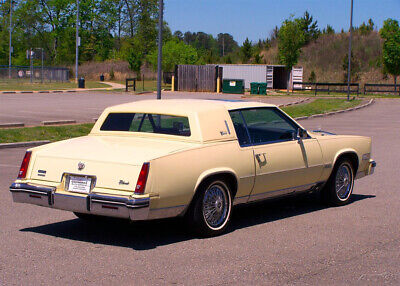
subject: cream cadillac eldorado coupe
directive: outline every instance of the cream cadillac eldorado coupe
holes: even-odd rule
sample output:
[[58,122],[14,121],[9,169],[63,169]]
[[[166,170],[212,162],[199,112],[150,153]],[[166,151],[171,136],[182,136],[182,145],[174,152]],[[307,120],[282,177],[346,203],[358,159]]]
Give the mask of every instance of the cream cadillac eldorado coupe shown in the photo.
[[106,216],[137,220],[147,220],[179,216],[185,216],[198,233],[207,236],[218,235],[226,230],[234,205],[305,192],[320,191],[324,199],[333,206],[340,206],[349,202],[353,190],[354,180],[372,174],[376,164],[371,158],[371,138],[358,136],[340,136],[322,132],[309,132],[274,105],[250,102],[213,100],[150,100],[119,105],[105,109],[88,136],[53,143],[30,149],[26,152],[17,179],[10,187],[14,202],[27,203],[74,212],[80,218],[93,218],[97,216]]

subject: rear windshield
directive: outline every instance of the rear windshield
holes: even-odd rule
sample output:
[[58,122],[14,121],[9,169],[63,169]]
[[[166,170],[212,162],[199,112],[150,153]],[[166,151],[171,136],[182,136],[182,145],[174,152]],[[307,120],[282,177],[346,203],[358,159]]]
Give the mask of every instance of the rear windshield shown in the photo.
[[110,113],[105,120],[100,129],[102,131],[115,131],[138,132],[152,133],[182,136],[191,136],[189,121],[187,117],[176,116],[144,113]]

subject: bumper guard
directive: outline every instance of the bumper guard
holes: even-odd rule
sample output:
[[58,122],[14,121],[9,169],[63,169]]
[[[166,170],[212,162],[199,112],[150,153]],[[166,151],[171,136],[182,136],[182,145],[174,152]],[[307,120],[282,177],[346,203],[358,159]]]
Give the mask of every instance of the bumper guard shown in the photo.
[[150,198],[133,198],[113,196],[103,195],[92,193],[87,195],[83,194],[61,193],[57,193],[55,187],[48,187],[22,183],[14,183],[9,187],[13,197],[13,201],[19,203],[26,203],[53,208],[82,213],[123,218],[133,220],[144,220],[148,219],[150,207]]

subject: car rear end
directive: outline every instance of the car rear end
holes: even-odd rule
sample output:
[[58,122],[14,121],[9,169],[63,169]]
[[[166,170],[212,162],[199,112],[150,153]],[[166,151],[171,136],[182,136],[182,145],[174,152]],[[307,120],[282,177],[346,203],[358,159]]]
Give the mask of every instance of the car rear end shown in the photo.
[[97,134],[72,139],[54,143],[30,149],[25,154],[17,179],[10,187],[14,202],[31,204],[80,213],[123,218],[134,220],[148,220],[152,199],[157,199],[158,190],[153,190],[153,183],[155,176],[155,169],[152,173],[152,163],[158,158],[198,146],[197,143],[174,140],[118,135],[113,136]]
[[[84,160],[85,164],[77,159],[63,159],[55,157],[36,156],[34,151],[27,151],[23,160],[17,179],[10,187],[14,202],[21,203],[26,203],[58,209],[82,213],[123,218],[134,220],[145,220],[148,216],[150,205],[150,194],[145,192],[150,170],[150,162],[144,162],[140,165],[116,164]],[[120,181],[112,180],[112,175],[116,170],[119,174],[119,178],[123,174]],[[62,164],[56,163],[62,159]]]

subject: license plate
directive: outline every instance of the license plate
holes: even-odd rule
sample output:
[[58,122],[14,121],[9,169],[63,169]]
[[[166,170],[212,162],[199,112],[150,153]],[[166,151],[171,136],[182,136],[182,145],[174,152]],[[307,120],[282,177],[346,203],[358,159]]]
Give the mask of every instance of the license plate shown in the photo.
[[68,184],[67,185],[67,190],[71,192],[84,193],[90,193],[92,181],[92,178],[88,177],[77,176],[73,176],[69,175],[67,179]]

